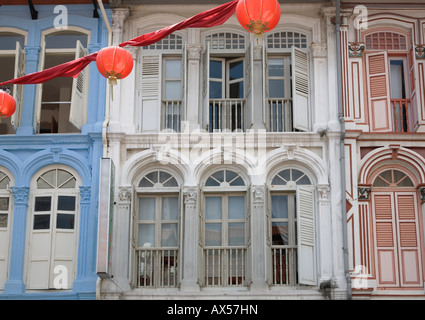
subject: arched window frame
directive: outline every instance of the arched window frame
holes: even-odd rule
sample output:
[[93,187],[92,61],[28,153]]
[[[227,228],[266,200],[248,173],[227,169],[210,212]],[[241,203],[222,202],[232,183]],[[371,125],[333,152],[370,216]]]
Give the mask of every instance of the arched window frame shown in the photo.
[[4,284],[7,279],[7,277],[9,266],[9,255],[12,220],[13,218],[12,212],[13,208],[13,203],[10,187],[14,185],[13,176],[9,171],[2,167],[0,167],[0,243],[2,244],[0,247],[0,290],[4,289]]

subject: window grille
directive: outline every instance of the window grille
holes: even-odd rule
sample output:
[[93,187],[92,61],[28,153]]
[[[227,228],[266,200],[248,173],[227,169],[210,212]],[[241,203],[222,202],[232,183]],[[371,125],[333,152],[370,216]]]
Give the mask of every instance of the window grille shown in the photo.
[[267,36],[267,48],[272,49],[289,49],[293,46],[300,48],[307,48],[307,36],[303,34],[298,32],[293,32],[285,31],[283,32],[276,32]]
[[228,50],[245,49],[245,36],[240,34],[227,32],[228,33],[218,33],[206,36],[206,42],[210,42],[210,49],[215,50],[221,50],[226,49]]
[[406,36],[397,33],[387,32],[376,32],[365,37],[366,50],[407,50],[407,43]]
[[183,37],[175,34],[171,34],[166,37],[155,43],[148,46],[144,46],[143,49],[146,50],[182,50],[183,48]]

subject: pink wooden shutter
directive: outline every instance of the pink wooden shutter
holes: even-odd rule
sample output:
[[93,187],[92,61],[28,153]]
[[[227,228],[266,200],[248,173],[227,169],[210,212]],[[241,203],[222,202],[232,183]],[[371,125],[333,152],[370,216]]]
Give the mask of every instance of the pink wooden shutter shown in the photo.
[[398,233],[399,245],[399,261],[401,273],[400,276],[401,286],[406,287],[421,287],[422,281],[421,258],[418,234],[419,236],[416,207],[416,197],[415,193],[396,193],[396,200],[398,216],[398,224],[399,228]]
[[392,193],[377,193],[373,195],[373,203],[375,222],[375,230],[376,256],[378,272],[378,286],[398,286],[399,284],[396,244],[395,222],[394,213],[393,215],[394,203]]
[[390,92],[389,75],[387,53],[385,52],[378,53],[371,53],[366,55],[367,81],[368,96],[370,115],[370,130],[374,132],[387,132],[392,131],[392,114],[390,106]]
[[408,127],[410,132],[414,132],[418,122],[418,111],[417,102],[416,85],[415,80],[416,82],[415,69],[415,55],[413,49],[413,45],[409,51],[408,55],[409,67],[409,71],[410,93],[410,106],[408,112]]

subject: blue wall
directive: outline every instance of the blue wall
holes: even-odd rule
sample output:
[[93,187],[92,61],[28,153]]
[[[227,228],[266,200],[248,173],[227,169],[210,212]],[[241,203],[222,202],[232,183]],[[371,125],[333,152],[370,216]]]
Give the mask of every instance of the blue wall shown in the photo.
[[[0,299],[95,299],[97,275],[96,264],[99,164],[103,155],[102,134],[102,126],[104,121],[106,96],[106,80],[99,73],[94,62],[90,66],[87,124],[82,127],[81,134],[35,134],[33,126],[36,102],[36,85],[25,85],[21,124],[15,135],[0,135],[0,165],[12,172],[15,183],[11,188],[13,195],[13,216],[11,230],[9,267],[8,278],[5,284],[4,291],[0,291]],[[24,271],[27,246],[27,223],[29,215],[28,201],[30,192],[30,181],[39,170],[51,165],[65,165],[77,171],[82,181],[80,188],[80,221],[78,237],[77,269],[72,291],[64,291],[30,293],[26,288]],[[0,8],[0,27],[11,27],[26,31],[28,38],[25,48],[26,54],[26,74],[38,71],[41,43],[41,31],[54,28],[53,21],[59,15],[54,13],[54,5],[35,5],[38,12],[38,20],[32,20],[28,6],[2,6]],[[88,47],[91,54],[108,45],[108,34],[99,9],[99,18],[92,18],[94,7],[90,5],[66,5],[68,12],[68,25],[82,28],[90,31]],[[105,8],[110,20],[111,13],[110,8]]]

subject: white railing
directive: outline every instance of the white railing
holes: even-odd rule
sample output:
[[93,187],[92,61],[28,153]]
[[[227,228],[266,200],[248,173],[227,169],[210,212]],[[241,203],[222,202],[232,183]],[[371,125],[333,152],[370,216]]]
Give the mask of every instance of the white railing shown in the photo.
[[221,130],[228,129],[232,131],[237,130],[245,130],[245,99],[209,99],[209,131],[212,132],[215,130]]
[[182,105],[182,100],[162,100],[161,124],[161,129],[171,129],[179,133],[181,129],[181,121],[183,120]]
[[246,284],[246,248],[226,247],[227,248],[219,247],[204,248],[204,259],[205,277],[204,282],[205,286],[212,287],[245,286]]
[[179,283],[178,278],[178,248],[155,249],[147,248],[145,249],[139,249],[136,251],[137,255],[137,270],[138,274],[137,279],[137,287],[160,288],[172,288],[177,287]]
[[272,284],[276,286],[285,285],[297,285],[297,250],[296,246],[273,246],[271,250],[272,250],[272,266],[273,270]]
[[289,132],[293,131],[293,127],[292,99],[274,98],[276,99],[268,99],[267,112],[267,116],[268,128],[270,132]]

